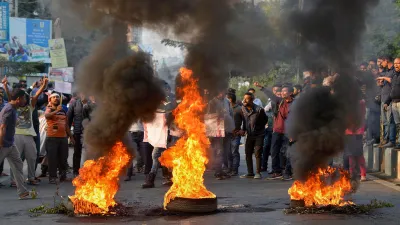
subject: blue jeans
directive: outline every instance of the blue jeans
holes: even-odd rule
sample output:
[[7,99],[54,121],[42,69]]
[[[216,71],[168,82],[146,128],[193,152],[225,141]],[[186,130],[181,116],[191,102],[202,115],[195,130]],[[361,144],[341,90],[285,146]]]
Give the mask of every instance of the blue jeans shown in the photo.
[[390,119],[389,130],[389,141],[394,144],[396,144],[396,125],[393,117],[392,115]]
[[156,174],[157,174],[158,169],[160,166],[159,158],[161,155],[166,149],[164,148],[154,148],[152,152],[152,158],[153,162],[152,164],[151,171],[149,172]]
[[272,140],[272,130],[271,128],[267,128],[266,130],[265,128],[265,133],[263,146],[262,161],[262,168],[265,170],[269,169],[268,168],[268,159],[270,155],[271,146]]
[[220,173],[222,172],[223,156],[224,158],[223,152],[224,154],[223,145],[223,137],[210,137],[211,146],[212,156],[214,159],[214,166],[213,164],[216,173]]
[[284,160],[282,152],[281,153],[282,150],[288,142],[288,141],[287,137],[283,134],[274,132],[272,135],[271,157],[272,159],[272,172],[275,173],[280,173],[282,172],[282,168],[284,164]]
[[241,136],[238,137],[232,136],[230,144],[230,152],[228,160],[228,166],[231,170],[236,171],[237,171],[240,165],[240,159],[239,148]]
[[387,141],[388,139],[389,141],[389,136],[390,130],[389,130],[391,118],[392,118],[392,114],[391,105],[389,106],[387,111],[384,110],[384,103],[382,103],[381,106],[381,121],[383,125],[383,139]]

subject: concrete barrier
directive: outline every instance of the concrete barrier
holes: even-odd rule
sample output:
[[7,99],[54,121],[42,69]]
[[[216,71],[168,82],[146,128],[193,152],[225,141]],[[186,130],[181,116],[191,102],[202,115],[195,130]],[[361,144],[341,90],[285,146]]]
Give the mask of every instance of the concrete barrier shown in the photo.
[[374,157],[373,151],[374,153],[374,149],[372,145],[369,145],[365,144],[363,150],[364,148],[364,156],[366,163],[367,170],[372,170],[373,168],[373,164],[374,160],[373,155]]
[[377,172],[381,171],[381,164],[383,160],[382,159],[382,149],[378,146],[380,145],[375,144],[373,147],[373,163],[372,170],[373,172]]
[[392,148],[388,148],[384,149],[384,165],[385,169],[384,170],[385,174],[391,177],[395,178],[397,175],[397,153],[398,151]]

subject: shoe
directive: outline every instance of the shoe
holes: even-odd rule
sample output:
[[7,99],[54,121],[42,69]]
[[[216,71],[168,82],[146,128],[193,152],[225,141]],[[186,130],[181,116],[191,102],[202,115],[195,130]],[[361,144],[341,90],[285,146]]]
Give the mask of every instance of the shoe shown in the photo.
[[389,148],[394,147],[394,144],[391,142],[388,143],[382,146],[382,148]]
[[282,174],[280,173],[274,173],[269,177],[266,179],[270,180],[274,180],[281,179],[282,178]]
[[144,167],[137,167],[137,173],[143,173],[144,169]]
[[238,170],[234,170],[229,174],[232,176],[238,176]]
[[24,193],[23,193],[19,195],[19,200],[32,199],[38,198],[37,197],[38,193],[35,191],[29,191]]
[[57,179],[55,178],[49,178],[49,184],[57,184]]
[[267,173],[270,175],[274,173],[274,172],[272,170]]
[[27,184],[30,185],[38,185],[40,182],[34,179],[32,180],[27,179]]
[[261,179],[262,177],[260,173],[257,173],[254,177],[254,179]]
[[388,143],[385,139],[384,142],[383,140],[380,144],[379,142],[379,147],[381,147]]
[[376,142],[376,140],[374,139],[370,139],[372,140],[369,140],[365,143],[369,146],[374,145]]
[[156,176],[157,175],[153,173],[149,173],[146,177],[145,183],[143,185],[142,183],[142,188],[145,189],[150,188],[154,188],[154,181]]
[[172,180],[168,179],[166,180],[161,184],[164,186],[172,186],[173,183]]
[[362,176],[360,180],[361,182],[365,182],[370,180],[369,179],[363,176]]
[[17,187],[16,182],[12,181],[10,184],[10,187]]
[[243,174],[245,175],[241,175],[240,178],[253,178],[256,176],[253,174]]
[[214,175],[217,179],[218,180],[223,180],[231,177],[230,175],[224,172],[220,172],[222,173],[215,173]]
[[125,181],[131,181],[131,176],[127,176],[124,180]]
[[282,180],[285,181],[289,181],[293,180],[292,176],[288,175],[283,175]]

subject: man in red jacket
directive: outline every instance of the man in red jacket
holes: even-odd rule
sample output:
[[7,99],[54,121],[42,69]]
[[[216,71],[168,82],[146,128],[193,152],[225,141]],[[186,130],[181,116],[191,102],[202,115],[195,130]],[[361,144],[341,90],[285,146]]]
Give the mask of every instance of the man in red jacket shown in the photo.
[[[255,82],[254,85],[260,88],[271,100],[274,103],[278,106],[278,109],[276,115],[274,115],[274,120],[273,129],[271,150],[272,166],[272,174],[270,179],[282,179],[282,169],[286,167],[286,149],[289,144],[289,140],[285,134],[285,122],[288,116],[290,106],[293,101],[293,95],[294,89],[290,86],[283,86],[281,93],[281,97],[277,97],[273,92],[263,87],[257,82]],[[291,175],[291,171],[286,171],[286,173]],[[290,177],[286,178],[290,180]]]

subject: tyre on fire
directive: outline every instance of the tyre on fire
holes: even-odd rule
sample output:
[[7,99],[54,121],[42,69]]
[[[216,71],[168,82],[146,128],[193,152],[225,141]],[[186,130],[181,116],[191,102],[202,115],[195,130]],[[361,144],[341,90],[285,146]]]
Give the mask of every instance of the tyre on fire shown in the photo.
[[192,199],[176,197],[175,199],[171,200],[168,204],[166,208],[169,211],[174,212],[195,213],[209,213],[213,212],[217,210],[217,198]]

